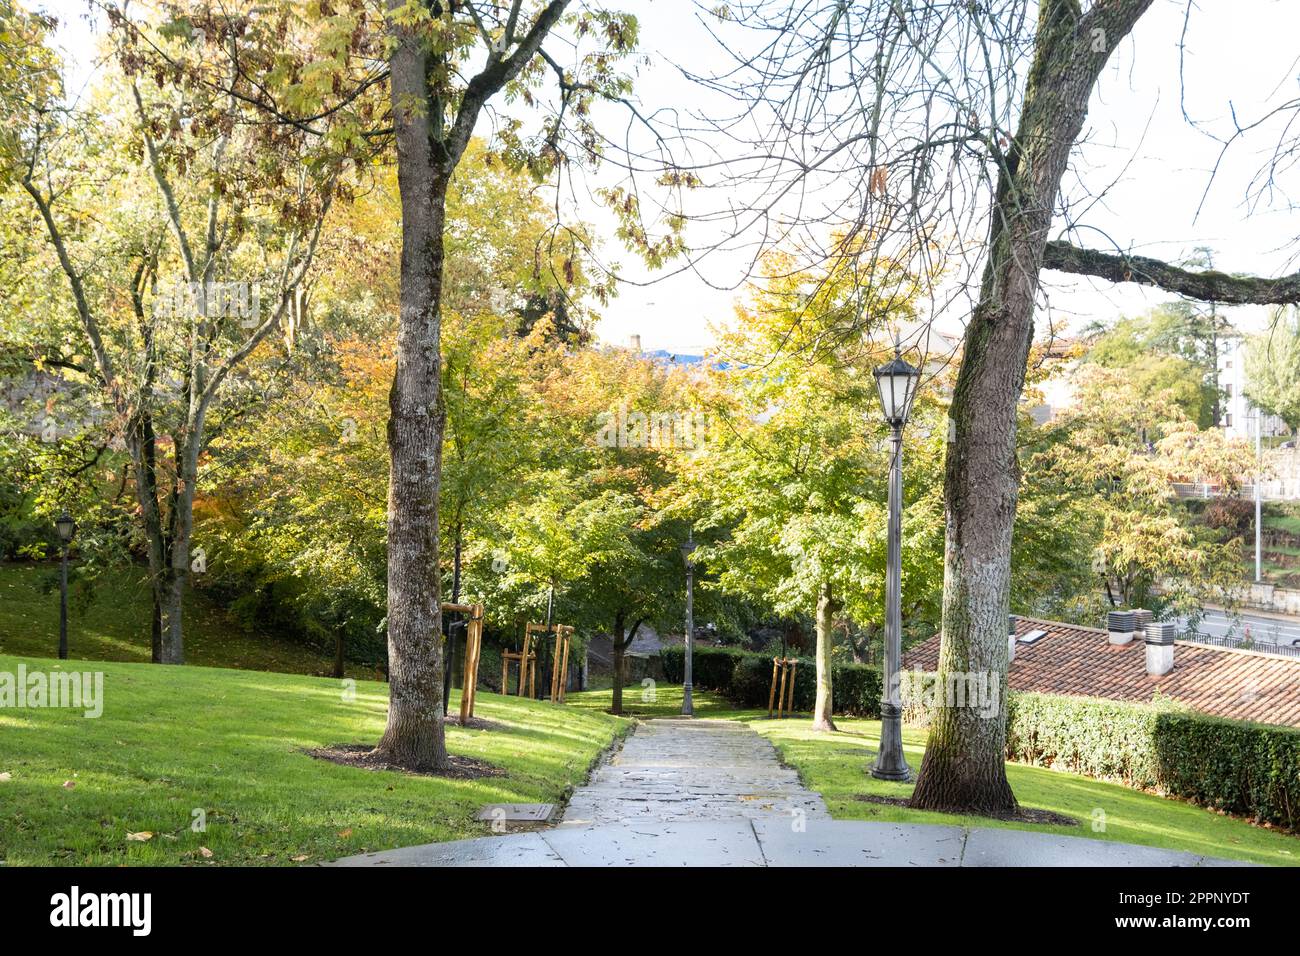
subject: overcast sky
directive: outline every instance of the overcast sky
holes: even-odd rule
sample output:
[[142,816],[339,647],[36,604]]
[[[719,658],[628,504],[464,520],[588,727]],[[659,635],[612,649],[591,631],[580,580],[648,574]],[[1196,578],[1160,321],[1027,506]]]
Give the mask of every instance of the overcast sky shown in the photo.
[[[1277,276],[1295,270],[1297,228],[1281,197],[1269,208],[1248,209],[1246,187],[1275,141],[1275,126],[1230,150],[1198,216],[1196,211],[1221,147],[1204,129],[1222,135],[1232,129],[1232,109],[1243,122],[1257,118],[1267,106],[1300,95],[1296,37],[1300,35],[1300,5],[1293,0],[1201,0],[1191,16],[1185,44],[1186,90],[1181,90],[1179,62],[1185,0],[1158,0],[1117,52],[1092,101],[1084,145],[1079,148],[1066,187],[1080,177],[1094,193],[1109,188],[1104,202],[1093,207],[1082,221],[1099,232],[1083,234],[1088,244],[1107,249],[1110,240],[1139,253],[1176,260],[1201,245],[1213,248],[1219,269]],[[639,333],[645,347],[698,353],[712,341],[708,323],[729,320],[735,293],[709,287],[734,285],[739,272],[735,262],[723,259],[705,266],[703,278],[687,273],[643,287],[627,286],[608,307],[596,330],[600,340],[621,344]],[[638,0],[628,5],[640,15],[643,49],[653,60],[640,76],[637,95],[646,109],[699,103],[701,96],[681,78],[674,63],[703,74],[724,61],[704,29],[690,0]],[[1047,273],[1044,279],[1056,325],[1067,328],[1137,312],[1167,299],[1163,293]],[[93,56],[92,33],[79,15],[86,9],[81,0],[34,3],[64,20],[58,40],[69,56],[71,82],[84,82]],[[1263,321],[1263,309],[1239,309],[1229,313],[1242,328],[1255,328]],[[1180,94],[1188,113],[1205,128],[1193,129],[1182,116]],[[961,316],[945,316],[945,325],[959,327]],[[652,279],[629,266],[629,279]],[[585,211],[599,225],[605,224],[594,210]]]

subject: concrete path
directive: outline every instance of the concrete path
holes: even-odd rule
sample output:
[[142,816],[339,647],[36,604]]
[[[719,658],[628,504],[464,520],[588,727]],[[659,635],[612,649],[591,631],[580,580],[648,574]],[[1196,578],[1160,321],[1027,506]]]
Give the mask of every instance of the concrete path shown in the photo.
[[659,719],[642,722],[620,750],[594,772],[589,782],[573,794],[560,825],[567,828],[612,824],[714,820],[731,821],[754,819],[830,819],[822,797],[801,784],[795,771],[780,764],[772,744],[744,724],[733,721],[697,719]]
[[725,866],[1005,867],[1010,866],[1137,867],[1244,866],[1248,864],[1147,847],[1025,831],[962,828],[941,825],[809,820],[801,831],[784,819],[749,819],[570,827],[404,848],[340,859],[333,866],[660,866]]
[[553,829],[404,848],[344,858],[332,866],[1166,866],[1246,865],[1173,851],[1034,832],[935,825],[831,820],[820,795],[802,786],[793,770],[781,766],[771,743],[744,724],[732,721],[666,719],[645,721],[572,797],[560,824]]

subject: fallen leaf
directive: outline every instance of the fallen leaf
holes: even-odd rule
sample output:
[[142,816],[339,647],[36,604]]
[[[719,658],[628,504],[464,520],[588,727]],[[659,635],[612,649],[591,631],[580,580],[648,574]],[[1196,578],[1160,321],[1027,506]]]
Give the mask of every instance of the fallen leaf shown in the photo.
[[0,782],[5,782],[11,780],[12,776],[10,772],[2,772],[0,775]]
[[309,859],[311,855],[304,854],[291,857],[291,861],[296,862],[303,862]]
[[142,831],[134,833],[128,832],[125,838],[129,841],[138,842],[147,842],[155,835],[149,831]]
[[65,789],[73,789],[76,785],[74,781],[68,780],[63,783],[62,786]]
[[212,858],[214,856],[213,852],[208,848],[204,846],[200,846],[198,851],[203,858],[208,859]]
[[338,832],[338,836],[345,839],[351,836],[353,832],[353,828],[346,828]]

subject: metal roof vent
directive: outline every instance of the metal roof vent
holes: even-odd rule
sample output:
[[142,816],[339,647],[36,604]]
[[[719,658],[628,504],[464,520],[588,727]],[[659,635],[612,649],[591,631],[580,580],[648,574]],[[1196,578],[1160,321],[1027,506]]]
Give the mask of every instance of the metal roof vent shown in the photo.
[[1130,643],[1133,639],[1136,626],[1136,617],[1134,611],[1117,611],[1108,611],[1107,620],[1108,639],[1111,644],[1121,645]]

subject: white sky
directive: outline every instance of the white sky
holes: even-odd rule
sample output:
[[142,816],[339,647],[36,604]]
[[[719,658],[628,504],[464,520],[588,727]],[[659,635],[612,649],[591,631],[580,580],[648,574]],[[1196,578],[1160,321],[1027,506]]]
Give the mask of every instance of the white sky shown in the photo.
[[[1093,98],[1084,145],[1076,153],[1074,169],[1094,193],[1110,187],[1104,202],[1090,210],[1082,222],[1102,232],[1084,234],[1084,242],[1105,249],[1113,242],[1142,254],[1175,260],[1202,245],[1214,249],[1217,269],[1278,276],[1296,269],[1294,242],[1300,230],[1280,200],[1272,208],[1248,209],[1245,189],[1276,140],[1276,127],[1259,133],[1230,151],[1198,217],[1195,210],[1221,148],[1210,136],[1189,126],[1180,111],[1179,44],[1185,5],[1183,0],[1158,0],[1121,47]],[[1232,108],[1243,123],[1258,118],[1268,106],[1299,95],[1296,38],[1300,33],[1300,6],[1293,0],[1200,0],[1191,17],[1186,40],[1187,113],[1220,136],[1232,129]],[[708,323],[729,320],[734,293],[710,288],[710,284],[733,285],[738,270],[724,259],[705,267],[706,280],[688,273],[642,287],[627,286],[607,308],[596,330],[601,341],[623,344],[636,332],[646,348],[699,353],[712,341]],[[701,95],[678,77],[673,61],[705,74],[722,59],[698,21],[691,0],[627,0],[640,16],[643,50],[654,62],[640,77],[637,95],[646,110],[677,104],[699,105]],[[1056,325],[1069,328],[1138,312],[1169,297],[1157,291],[1047,273],[1044,279]],[[69,55],[71,82],[83,81],[92,58],[91,32],[82,19],[84,0],[46,0],[32,3],[63,19],[59,41]],[[1245,308],[1229,313],[1241,328],[1255,328],[1263,321],[1264,310]],[[629,267],[628,276],[642,276],[610,241],[606,251]],[[608,221],[595,211],[582,211],[599,227]]]
[[[1296,270],[1294,242],[1300,229],[1287,211],[1247,210],[1246,187],[1275,141],[1275,128],[1262,133],[1231,150],[1198,217],[1195,210],[1220,151],[1220,144],[1187,124],[1180,107],[1179,42],[1185,10],[1184,0],[1158,0],[1115,55],[1092,101],[1083,144],[1077,151],[1073,167],[1095,193],[1112,184],[1105,201],[1081,220],[1135,253],[1176,260],[1201,245],[1213,248],[1218,269],[1278,276]],[[1231,129],[1231,106],[1243,122],[1264,113],[1264,107],[1298,95],[1295,39],[1300,33],[1300,5],[1291,0],[1202,0],[1192,13],[1186,39],[1187,111],[1190,116],[1220,136]],[[640,333],[645,347],[694,352],[709,342],[707,321],[730,318],[732,294],[716,292],[694,276],[682,275],[645,289],[627,288],[609,308],[597,331],[604,340],[623,343],[631,333]],[[1161,291],[1045,272],[1044,282],[1056,326],[1075,329],[1096,320],[1137,313],[1171,298]],[[660,60],[672,58],[704,73],[709,57],[719,57],[685,0],[652,0],[642,17],[642,46]],[[659,80],[641,85],[641,97],[650,107],[689,95],[666,66]],[[1258,328],[1267,313],[1261,308],[1240,308],[1227,312],[1242,329]],[[1111,247],[1102,233],[1084,233],[1082,241],[1100,248]],[[720,265],[708,275],[717,284],[731,281],[729,270]]]

